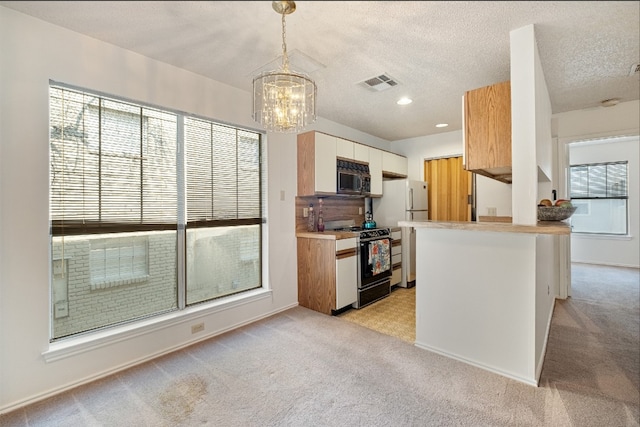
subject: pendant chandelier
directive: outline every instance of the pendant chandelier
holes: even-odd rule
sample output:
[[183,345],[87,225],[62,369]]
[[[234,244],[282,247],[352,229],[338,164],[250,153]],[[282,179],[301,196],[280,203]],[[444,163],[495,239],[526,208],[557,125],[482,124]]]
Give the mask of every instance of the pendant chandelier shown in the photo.
[[297,133],[316,120],[316,94],[317,90],[315,82],[304,74],[290,71],[286,45],[285,16],[294,12],[296,8],[295,1],[272,1],[272,8],[282,16],[282,41],[283,57],[281,70],[264,72],[253,79],[253,119],[262,125],[267,131],[289,133]]

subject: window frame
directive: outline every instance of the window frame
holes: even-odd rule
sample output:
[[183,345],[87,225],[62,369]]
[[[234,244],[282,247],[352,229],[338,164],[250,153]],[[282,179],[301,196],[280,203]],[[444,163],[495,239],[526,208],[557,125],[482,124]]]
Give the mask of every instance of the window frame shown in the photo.
[[[175,114],[177,118],[177,139],[175,172],[177,176],[176,186],[177,190],[176,202],[178,206],[175,224],[166,224],[153,222],[145,223],[126,224],[115,222],[97,222],[88,221],[72,224],[62,224],[50,219],[50,238],[59,235],[65,236],[102,235],[108,232],[116,234],[145,231],[176,231],[178,240],[184,243],[177,243],[177,294],[178,306],[167,318],[167,312],[158,312],[150,317],[133,319],[129,321],[110,324],[90,330],[54,338],[53,327],[55,307],[49,317],[51,324],[50,347],[55,348],[57,343],[78,341],[84,343],[89,335],[99,340],[104,337],[128,331],[138,326],[144,328],[148,323],[165,322],[177,315],[190,317],[192,313],[204,310],[218,311],[219,307],[236,304],[242,300],[253,300],[271,292],[266,285],[264,260],[266,248],[264,238],[266,231],[266,147],[264,143],[264,132],[166,108],[127,99],[50,80],[50,87],[90,94],[97,97],[127,103],[142,108],[151,108],[164,113]],[[186,198],[186,185],[185,174],[186,160],[184,155],[185,139],[184,121],[189,118],[193,118],[238,131],[254,133],[258,141],[258,161],[256,177],[260,187],[258,191],[259,204],[257,217],[253,218],[195,221],[187,222],[185,212],[186,206],[179,198]],[[192,307],[185,304],[184,297],[187,285],[184,276],[185,264],[184,246],[185,228],[243,226],[251,224],[259,226],[259,237],[257,255],[260,264],[258,287],[216,299],[211,299],[198,303],[198,307]],[[116,284],[97,285],[96,290],[120,285]],[[49,260],[51,269],[55,260],[52,255]],[[147,263],[150,251],[147,246]],[[51,295],[53,282],[48,289]],[[136,281],[135,277],[124,282]],[[51,210],[52,199],[50,195],[49,201]]]
[[[629,184],[629,164],[628,160],[623,160],[619,161],[599,162],[588,163],[572,164],[568,166],[568,194],[572,202],[579,201],[585,201],[589,210],[588,214],[574,213],[571,221],[573,224],[573,216],[580,216],[591,215],[591,201],[604,200],[625,200],[625,209],[624,232],[617,233],[615,232],[583,231],[574,231],[572,228],[572,233],[584,235],[603,236],[614,236],[619,237],[628,236],[629,232],[629,196],[628,192]],[[583,168],[587,168],[587,181],[591,175],[591,168],[601,167],[606,166],[605,175],[604,195],[591,195],[591,189],[589,181],[586,185],[586,196],[583,191],[582,194],[573,192],[573,173],[574,169]],[[609,165],[624,165],[624,195],[610,195],[609,184]]]

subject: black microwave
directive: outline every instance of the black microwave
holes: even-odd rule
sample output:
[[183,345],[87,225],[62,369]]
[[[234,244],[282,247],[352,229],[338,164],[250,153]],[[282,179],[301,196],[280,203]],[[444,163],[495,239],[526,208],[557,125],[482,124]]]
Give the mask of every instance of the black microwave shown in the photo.
[[370,176],[368,164],[361,163],[338,159],[337,162],[337,194],[362,195],[368,195],[370,192]]

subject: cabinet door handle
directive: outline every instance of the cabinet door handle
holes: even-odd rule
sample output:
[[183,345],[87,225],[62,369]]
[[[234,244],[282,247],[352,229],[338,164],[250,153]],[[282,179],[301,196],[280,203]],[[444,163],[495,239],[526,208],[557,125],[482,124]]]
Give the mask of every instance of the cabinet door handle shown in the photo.
[[357,255],[357,249],[355,248],[350,248],[346,249],[340,250],[336,252],[336,259],[340,259],[352,257]]

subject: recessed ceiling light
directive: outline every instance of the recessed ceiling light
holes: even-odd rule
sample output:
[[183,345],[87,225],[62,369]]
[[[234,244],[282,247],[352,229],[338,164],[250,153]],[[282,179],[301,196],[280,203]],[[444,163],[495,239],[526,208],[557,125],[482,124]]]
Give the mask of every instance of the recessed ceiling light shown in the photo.
[[439,128],[447,127],[449,125],[446,123],[439,123],[441,124],[436,124],[436,127]]
[[412,103],[412,99],[406,97],[399,99],[397,102],[398,105],[406,105]]

